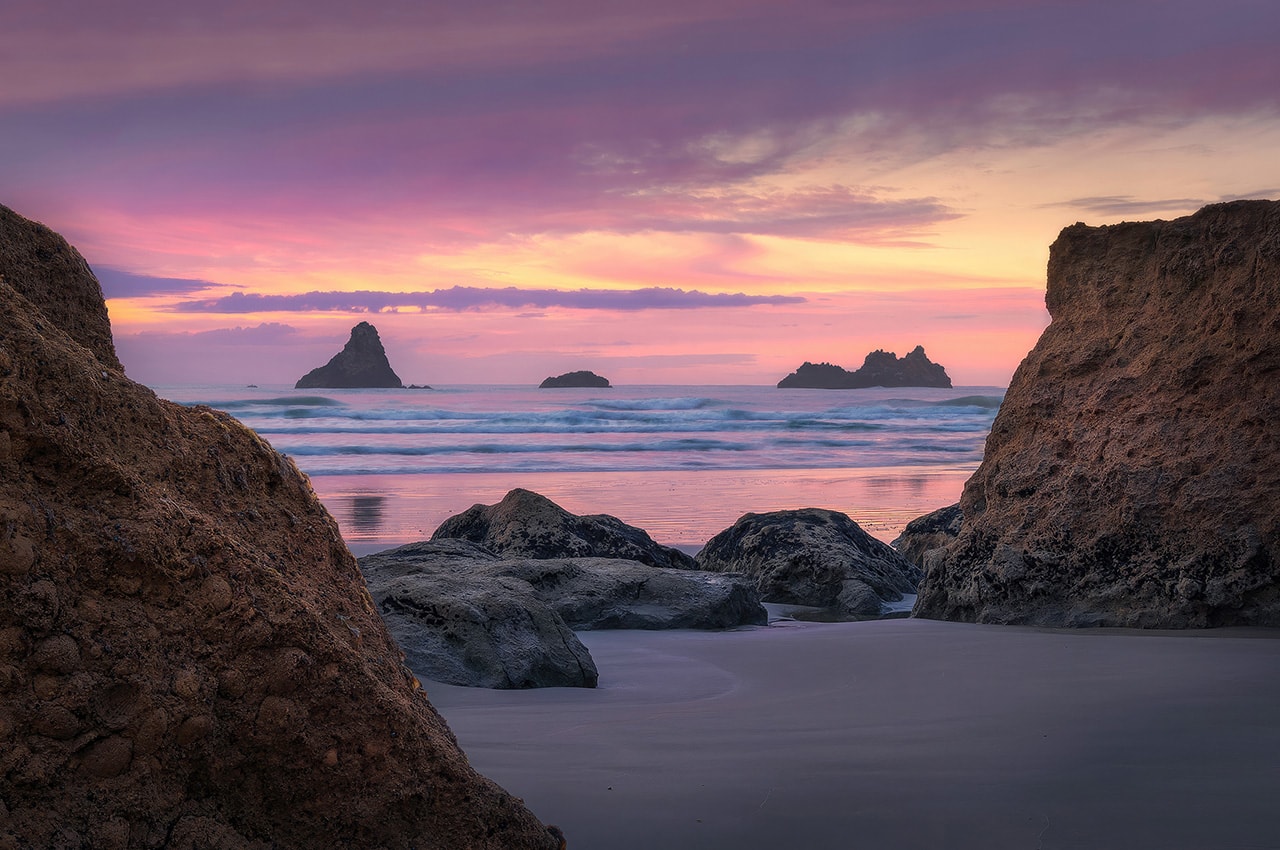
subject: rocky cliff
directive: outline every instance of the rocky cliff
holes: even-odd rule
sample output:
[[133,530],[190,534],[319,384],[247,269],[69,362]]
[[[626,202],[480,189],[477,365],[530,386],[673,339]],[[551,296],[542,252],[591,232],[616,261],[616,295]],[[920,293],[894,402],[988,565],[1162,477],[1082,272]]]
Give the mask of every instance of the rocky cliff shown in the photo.
[[922,346],[918,346],[902,358],[898,358],[895,353],[877,350],[868,354],[860,368],[851,372],[830,363],[814,364],[807,361],[777,384],[778,388],[854,389],[876,387],[928,387],[951,388],[952,383],[943,366],[929,360]]
[[1016,372],[988,439],[983,463],[966,485],[961,502],[963,521],[956,541],[925,556],[927,572],[914,613],[919,616],[984,622],[1155,627],[1192,627],[1237,624],[1280,625],[1280,202],[1250,201],[1210,206],[1177,221],[1066,227],[1049,251],[1047,303],[1053,321]]
[[98,283],[73,250],[49,230],[3,210],[0,232],[0,692],[0,848],[155,848],[231,850],[332,847],[373,848],[556,847],[558,842],[520,803],[471,769],[451,733],[401,662],[334,523],[291,462],[222,412],[172,405],[127,379],[114,357]]
[[376,328],[368,322],[362,322],[352,328],[350,337],[344,348],[325,365],[312,370],[297,381],[294,388],[402,388],[403,384],[390,365]]

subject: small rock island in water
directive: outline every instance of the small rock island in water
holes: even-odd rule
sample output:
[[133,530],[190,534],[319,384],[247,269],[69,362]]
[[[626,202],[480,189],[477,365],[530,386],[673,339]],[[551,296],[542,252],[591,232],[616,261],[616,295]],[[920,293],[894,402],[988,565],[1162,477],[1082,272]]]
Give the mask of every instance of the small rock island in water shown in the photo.
[[368,322],[361,322],[352,329],[350,338],[342,350],[325,365],[312,370],[297,381],[295,389],[316,388],[403,388],[403,384],[390,365],[376,328]]
[[590,371],[581,370],[567,373],[557,376],[545,378],[538,388],[611,388],[610,382],[605,378]]
[[898,358],[895,353],[878,350],[868,353],[861,368],[851,372],[839,366],[828,363],[817,364],[806,362],[777,384],[778,388],[850,389],[876,387],[923,387],[952,388],[952,383],[943,366],[929,360],[922,346],[918,346],[902,358]]

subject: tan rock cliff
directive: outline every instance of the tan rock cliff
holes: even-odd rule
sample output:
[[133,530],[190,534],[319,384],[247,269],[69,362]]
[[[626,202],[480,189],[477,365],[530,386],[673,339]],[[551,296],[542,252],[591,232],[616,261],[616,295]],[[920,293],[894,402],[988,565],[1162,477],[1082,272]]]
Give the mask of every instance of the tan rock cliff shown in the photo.
[[1215,205],[1174,221],[1067,227],[1050,249],[1046,299],[1053,321],[1016,372],[989,437],[983,463],[966,485],[961,502],[964,518],[957,541],[928,555],[915,615],[933,618],[1007,623],[1180,627],[1244,624],[1280,625],[1280,202],[1247,201]]

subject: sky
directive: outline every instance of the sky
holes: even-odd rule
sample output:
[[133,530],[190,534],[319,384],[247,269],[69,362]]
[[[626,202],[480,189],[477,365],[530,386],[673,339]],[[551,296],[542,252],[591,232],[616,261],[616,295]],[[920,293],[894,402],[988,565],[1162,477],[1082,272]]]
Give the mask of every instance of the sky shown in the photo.
[[587,368],[621,384],[773,384],[806,360],[858,367],[867,351],[924,349],[960,385],[1004,385],[1050,319],[1042,306],[1048,246],[1065,225],[1177,217],[1223,199],[1280,197],[1280,5],[1271,0],[874,0],[467,1],[191,0],[5,0],[0,5],[0,203],[58,230],[81,251],[102,281],[120,355],[131,377],[154,386],[187,383],[289,384],[339,350],[358,321],[372,321],[406,384],[536,383],[546,376]]

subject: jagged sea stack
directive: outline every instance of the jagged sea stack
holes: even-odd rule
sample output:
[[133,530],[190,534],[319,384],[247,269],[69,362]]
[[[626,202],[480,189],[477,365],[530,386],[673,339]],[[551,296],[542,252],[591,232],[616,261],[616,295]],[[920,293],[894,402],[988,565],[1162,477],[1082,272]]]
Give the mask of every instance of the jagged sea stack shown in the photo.
[[918,616],[969,621],[1076,626],[1194,627],[1239,624],[1280,625],[1280,202],[1245,201],[1214,205],[1178,220],[1065,229],[1050,249],[1046,303],[1053,320],[1015,374],[988,439],[983,462],[963,490],[961,531],[954,543],[925,555],[926,574],[914,613]]
[[470,769],[453,736],[406,670],[330,517],[292,463],[223,412],[168,403],[127,378],[117,362],[99,284],[77,253],[53,232],[0,207],[0,848],[307,850],[311,848],[555,848],[558,843],[521,803]]
[[376,328],[368,322],[362,322],[352,328],[350,337],[344,348],[325,365],[312,370],[297,381],[294,388],[402,388],[403,384],[390,365]]

